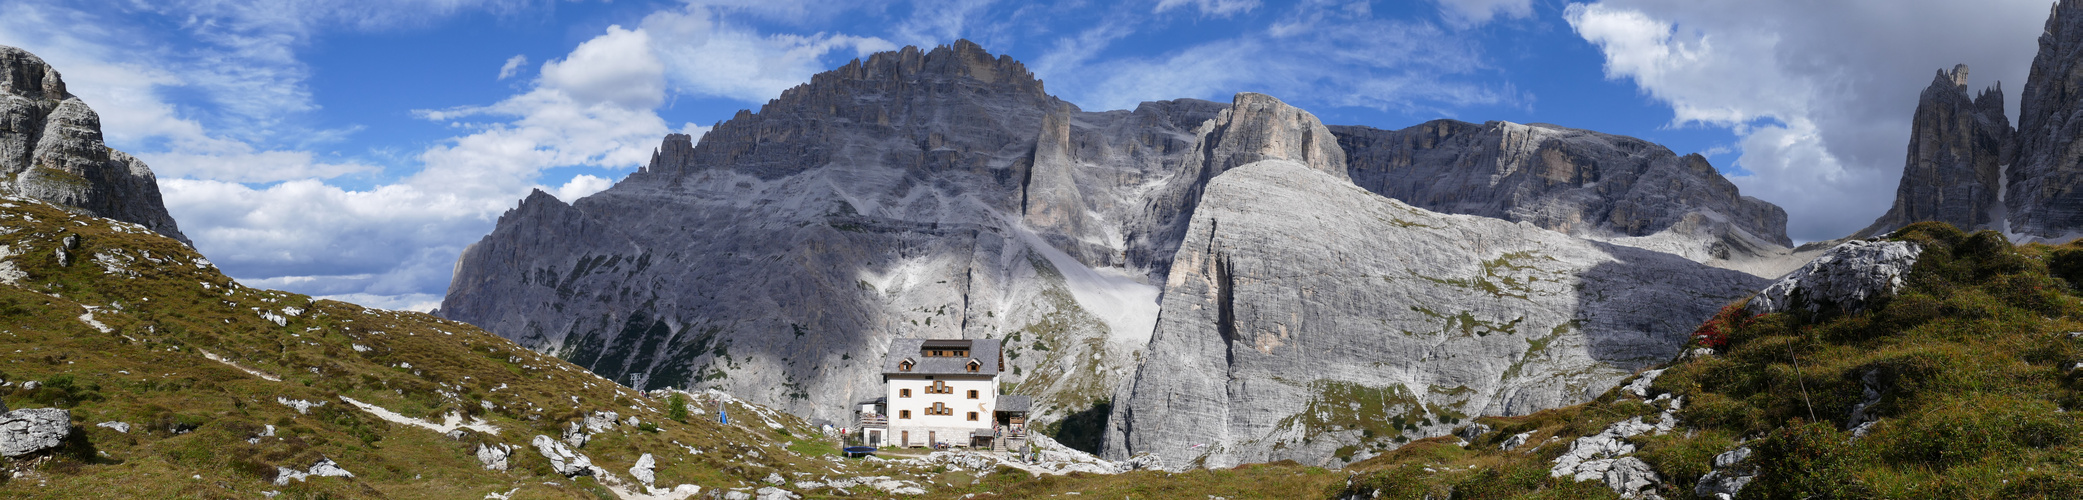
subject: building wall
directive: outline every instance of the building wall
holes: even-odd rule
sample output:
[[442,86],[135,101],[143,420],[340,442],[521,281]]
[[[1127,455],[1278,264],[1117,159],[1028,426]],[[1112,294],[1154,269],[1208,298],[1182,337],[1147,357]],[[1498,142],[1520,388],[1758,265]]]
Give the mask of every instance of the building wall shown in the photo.
[[[997,394],[995,377],[983,376],[941,375],[936,376],[888,375],[886,387],[886,414],[888,418],[889,432],[886,438],[890,444],[902,446],[926,446],[931,444],[928,440],[928,431],[934,431],[934,439],[958,445],[968,445],[971,430],[991,428]],[[938,401],[952,410],[952,415],[926,415],[925,410]],[[925,392],[936,380],[944,382],[953,390],[948,394],[934,394]],[[901,443],[904,431],[910,431],[911,443]],[[971,390],[977,391],[978,397],[971,400],[966,393]],[[977,412],[977,421],[968,421],[969,412]],[[910,389],[911,397],[900,397],[902,389]],[[899,417],[908,409],[911,417],[907,419]]]

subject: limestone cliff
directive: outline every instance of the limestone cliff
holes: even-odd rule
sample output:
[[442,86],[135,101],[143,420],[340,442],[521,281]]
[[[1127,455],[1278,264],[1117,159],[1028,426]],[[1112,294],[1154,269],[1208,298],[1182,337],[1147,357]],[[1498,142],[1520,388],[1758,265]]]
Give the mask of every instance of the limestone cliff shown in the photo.
[[1927,89],[1922,92],[1912,121],[1911,137],[1895,204],[1870,226],[1852,235],[1858,239],[1883,234],[1919,221],[1942,221],[1967,230],[1999,227],[2002,210],[1999,200],[2002,169],[2011,163],[2013,129],[2005,113],[2000,87],[1992,87],[1969,99],[1967,84],[1968,68],[1963,63],[1950,72],[1940,71]]
[[1273,159],[1226,171],[1209,183],[1167,280],[1162,315],[1140,371],[1117,395],[1106,438],[1105,455],[1117,460],[1149,451],[1170,467],[1227,467],[1242,463],[1293,459],[1310,465],[1337,465],[1365,458],[1412,439],[1437,436],[1475,416],[1520,414],[1586,401],[1637,369],[1672,358],[1695,326],[1718,308],[1765,285],[1762,279],[1661,253],[1583,240],[1526,223],[1426,211],[1366,191],[1339,177],[1298,163]]
[[1696,261],[1715,263],[1749,260],[1785,252],[1792,243],[1785,234],[1786,212],[1769,203],[1743,195],[1700,155],[1677,155],[1668,149],[1639,139],[1542,124],[1495,122],[1476,124],[1450,120],[1438,120],[1394,131],[1355,126],[1331,127],[1350,159],[1350,178],[1362,188],[1427,210],[1521,221],[1574,236],[1677,254]]
[[34,55],[16,47],[0,46],[0,193],[24,196],[76,209],[87,214],[135,223],[188,244],[164,207],[154,175],[143,162],[104,144],[98,113],[67,91],[59,72]]

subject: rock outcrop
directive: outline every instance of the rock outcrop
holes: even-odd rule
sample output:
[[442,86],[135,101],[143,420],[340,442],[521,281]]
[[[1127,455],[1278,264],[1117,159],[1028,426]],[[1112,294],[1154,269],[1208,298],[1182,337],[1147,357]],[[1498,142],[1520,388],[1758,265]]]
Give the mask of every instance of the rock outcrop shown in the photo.
[[1897,241],[1885,242],[1854,240],[1838,245],[1758,293],[1747,305],[1747,311],[1753,314],[1763,314],[1800,309],[1815,312],[1856,312],[1864,310],[1894,295],[1901,290],[1922,249],[1914,243]]
[[0,414],[0,456],[19,457],[59,447],[71,432],[69,411],[55,408],[17,409]]
[[1680,156],[1666,148],[1639,139],[1542,124],[1495,122],[1476,124],[1450,120],[1438,120],[1395,131],[1355,126],[1330,127],[1348,156],[1350,177],[1361,188],[1431,211],[1524,221],[1539,227],[1589,239],[1677,254],[1696,261],[1735,266],[1737,262],[1784,254],[1792,241],[1785,235],[1786,213],[1775,205],[1744,195],[1698,154]]
[[1939,71],[1928,88],[1922,92],[1913,119],[1907,158],[1894,205],[1870,226],[1853,235],[1854,239],[1884,234],[1919,221],[1942,221],[1969,231],[1999,227],[2003,213],[2000,201],[2003,168],[2011,164],[2013,128],[2005,114],[2001,87],[1986,89],[1970,100],[1967,87],[1968,67],[1962,63],[1949,72]]
[[154,175],[142,161],[105,145],[98,115],[82,101],[68,92],[59,72],[31,53],[18,48],[0,45],[0,194],[19,195],[52,203],[94,215],[138,224],[188,244],[164,206]]
[[2083,2],[2063,0],[2053,5],[2021,96],[2014,162],[2006,171],[2005,206],[2009,213],[2006,232],[2037,239],[2064,240],[2075,237],[2083,228],[2083,198],[2074,195],[2083,185],[2083,155],[2077,154],[2077,138],[2083,138],[2083,94],[2073,90],[2083,86]]
[[1173,468],[1222,467],[1290,458],[1306,464],[1338,465],[1366,458],[1405,440],[1442,435],[1474,416],[1521,414],[1585,401],[1642,367],[1668,360],[1679,352],[1690,331],[1722,305],[1762,287],[1764,279],[1656,252],[1583,240],[1521,222],[1428,212],[1362,189],[1341,177],[1293,160],[1271,159],[1228,170],[1208,183],[1167,281],[1161,318],[1140,371],[1117,395],[1105,439],[1105,457],[1118,461],[1148,451]]

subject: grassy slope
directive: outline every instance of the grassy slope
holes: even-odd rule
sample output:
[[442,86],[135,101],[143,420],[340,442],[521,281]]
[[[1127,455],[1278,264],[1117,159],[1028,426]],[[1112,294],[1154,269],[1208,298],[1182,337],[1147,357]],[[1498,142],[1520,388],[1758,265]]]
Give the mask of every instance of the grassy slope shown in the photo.
[[[562,424],[592,410],[610,410],[663,426],[657,433],[621,426],[577,450],[622,477],[642,452],[656,454],[658,483],[748,487],[771,473],[907,475],[869,465],[838,462],[786,450],[831,451],[802,438],[815,432],[800,420],[774,413],[775,430],[742,404],[732,406],[733,425],[718,425],[706,414],[683,424],[666,419],[663,404],[465,324],[418,314],[366,309],[349,304],[239,286],[186,247],[132,225],[70,214],[51,206],[11,199],[0,203],[1,275],[10,266],[27,274],[14,286],[0,285],[0,377],[16,384],[0,390],[10,408],[55,406],[72,410],[76,438],[60,453],[28,460],[0,460],[0,467],[19,472],[13,479],[0,474],[0,498],[252,498],[262,491],[280,491],[291,497],[479,498],[520,488],[517,498],[596,498],[606,493],[596,480],[558,477],[532,448],[518,450],[509,473],[481,469],[471,452],[479,440],[525,446],[535,434],[557,436]],[[453,440],[431,430],[387,422],[342,402],[343,396],[437,423],[449,412],[485,418],[502,432]],[[357,476],[272,485],[277,466],[305,468],[326,457]],[[79,236],[69,266],[60,266],[58,253],[66,236]],[[271,381],[204,356],[205,351],[282,380]],[[302,415],[276,398],[327,403]],[[135,425],[127,434],[93,425],[111,419]],[[247,443],[267,425],[276,425],[278,437]],[[87,308],[111,331],[102,332],[81,319]],[[108,255],[124,270],[112,271],[95,260]],[[285,316],[285,326],[263,317],[263,311]],[[43,381],[37,390],[21,390],[23,381]],[[679,443],[704,451],[692,455]]]
[[[1634,438],[1638,454],[1666,479],[1663,497],[1685,500],[1715,455],[1744,443],[1756,450],[1761,476],[1743,491],[1743,498],[2083,498],[2083,424],[2073,412],[2083,400],[2083,340],[2068,333],[2083,331],[2083,245],[2015,247],[1994,231],[1966,234],[1944,224],[1926,223],[1899,230],[1892,238],[1920,243],[1926,248],[1900,296],[1873,310],[1856,314],[1782,314],[1748,317],[1733,307],[1717,318],[1727,344],[1721,354],[1674,361],[1652,388],[1685,397],[1679,433]],[[1464,449],[1448,438],[1423,441],[1354,467],[1365,472],[1351,487],[1336,485],[1329,493],[1382,489],[1384,498],[1429,495],[1458,498],[1611,498],[1602,485],[1547,478],[1547,466],[1572,440],[1629,417],[1654,415],[1655,410],[1614,390],[1590,403],[1521,417],[1478,419],[1498,428]],[[1862,400],[1868,373],[1879,383],[1878,423],[1859,440],[1845,429],[1853,406]],[[1532,445],[1508,453],[1497,446],[1506,436],[1533,430]]]

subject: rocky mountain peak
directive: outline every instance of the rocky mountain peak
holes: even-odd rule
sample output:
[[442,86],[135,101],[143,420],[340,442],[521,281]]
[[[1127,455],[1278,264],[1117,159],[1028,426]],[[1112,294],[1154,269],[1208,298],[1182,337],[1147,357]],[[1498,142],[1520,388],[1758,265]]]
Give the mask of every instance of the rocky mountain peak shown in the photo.
[[20,95],[32,99],[62,99],[70,97],[59,73],[37,56],[19,48],[4,46],[0,46],[0,94]]
[[878,53],[813,76],[810,82],[788,89],[755,112],[744,110],[713,128],[684,155],[662,155],[670,168],[653,168],[648,171],[668,180],[707,168],[726,168],[771,180],[830,163],[840,151],[810,145],[847,142],[846,137],[901,135],[916,147],[891,153],[895,162],[923,171],[961,171],[1010,178],[990,171],[984,154],[1005,144],[1035,139],[1034,127],[1046,110],[1068,105],[1044,93],[1042,83],[1018,61],[990,54],[973,42],[963,40],[927,51],[916,47]]
[[98,114],[76,97],[68,93],[58,71],[33,54],[18,48],[0,45],[0,194],[31,197],[94,215],[138,224],[187,243],[165,209],[153,173],[142,161],[105,145]]
[[676,172],[685,170],[692,165],[694,154],[694,140],[689,134],[672,133],[666,136],[658,149],[654,150],[654,154],[650,163],[644,168],[642,172]]
[[1998,205],[2002,169],[2012,161],[2012,139],[2014,132],[2004,112],[2001,91],[1993,86],[1970,99],[1966,79],[1969,69],[1962,63],[1949,72],[1940,69],[1928,87],[1922,92],[1914,115],[1906,161],[1895,204],[1870,226],[1853,235],[1860,238],[1886,233],[1918,221],[1937,220],[1972,230],[1998,226],[2001,212]]
[[1234,95],[1232,106],[1202,127],[1200,143],[1196,145],[1197,156],[1205,162],[1206,174],[1211,177],[1231,168],[1264,160],[1281,159],[1294,161],[1342,179],[1349,179],[1346,170],[1346,155],[1329,129],[1312,114],[1265,94],[1245,92]]

